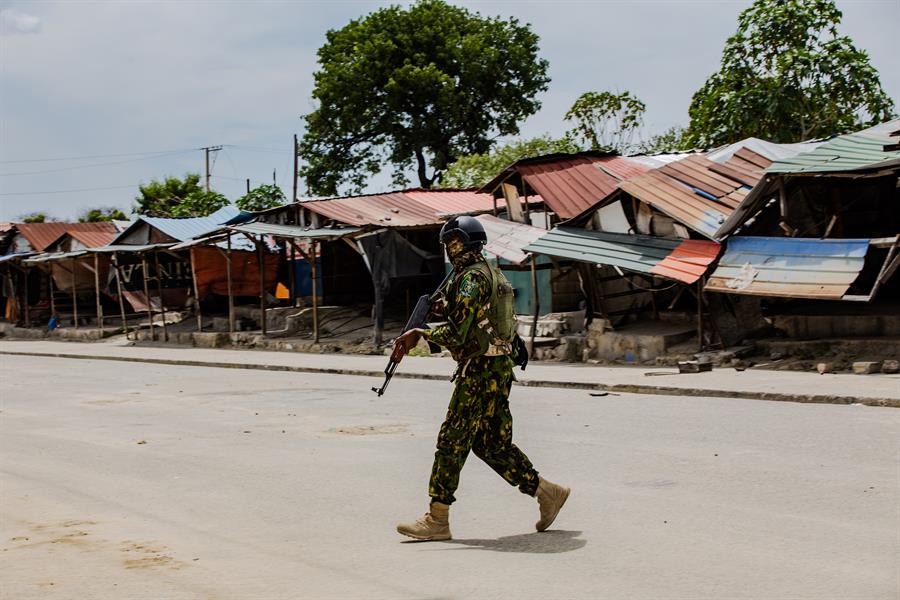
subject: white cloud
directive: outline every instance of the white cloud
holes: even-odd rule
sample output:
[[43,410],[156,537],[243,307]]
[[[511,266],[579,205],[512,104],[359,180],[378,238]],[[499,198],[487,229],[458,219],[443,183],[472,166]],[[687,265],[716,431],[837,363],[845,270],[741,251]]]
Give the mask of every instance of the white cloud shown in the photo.
[[7,35],[36,33],[40,32],[42,25],[42,21],[39,17],[22,12],[13,8],[7,8],[5,9],[0,9],[0,34]]

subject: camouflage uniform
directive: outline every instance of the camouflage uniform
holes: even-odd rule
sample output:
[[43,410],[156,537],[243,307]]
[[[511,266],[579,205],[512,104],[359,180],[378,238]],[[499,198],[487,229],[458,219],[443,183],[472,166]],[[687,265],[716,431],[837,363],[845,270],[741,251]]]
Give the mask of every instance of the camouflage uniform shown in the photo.
[[447,414],[439,432],[429,489],[432,500],[450,505],[455,499],[454,493],[458,485],[460,472],[471,450],[509,483],[529,495],[534,495],[539,483],[538,473],[526,455],[512,443],[512,419],[508,399],[513,379],[513,360],[508,356],[471,356],[475,331],[485,320],[484,307],[491,298],[492,284],[479,269],[467,268],[449,283],[444,301],[447,324],[424,332],[423,337],[448,349],[458,362],[455,378],[456,383]]

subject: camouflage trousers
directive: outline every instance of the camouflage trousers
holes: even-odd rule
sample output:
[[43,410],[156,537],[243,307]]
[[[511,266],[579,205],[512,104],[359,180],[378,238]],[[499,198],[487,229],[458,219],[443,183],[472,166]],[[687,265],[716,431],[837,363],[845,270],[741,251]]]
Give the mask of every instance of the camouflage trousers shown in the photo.
[[474,358],[458,376],[447,414],[439,432],[436,451],[429,486],[429,494],[435,501],[450,504],[455,500],[454,493],[458,486],[460,473],[471,450],[511,485],[518,486],[523,493],[534,496],[538,485],[538,474],[527,456],[512,443],[512,419],[508,399],[513,379],[512,362],[508,356]]

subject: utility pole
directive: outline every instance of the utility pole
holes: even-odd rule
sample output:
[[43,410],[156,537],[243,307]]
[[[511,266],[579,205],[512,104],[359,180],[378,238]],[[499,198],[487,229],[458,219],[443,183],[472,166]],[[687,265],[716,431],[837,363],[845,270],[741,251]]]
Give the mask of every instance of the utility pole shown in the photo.
[[292,196],[290,201],[291,205],[297,201],[297,188],[298,184],[297,180],[298,174],[298,142],[297,135],[293,134],[293,165],[292,188]]
[[217,152],[222,149],[223,146],[219,145],[208,147],[200,148],[205,151],[205,189],[208,193],[210,190],[210,152]]

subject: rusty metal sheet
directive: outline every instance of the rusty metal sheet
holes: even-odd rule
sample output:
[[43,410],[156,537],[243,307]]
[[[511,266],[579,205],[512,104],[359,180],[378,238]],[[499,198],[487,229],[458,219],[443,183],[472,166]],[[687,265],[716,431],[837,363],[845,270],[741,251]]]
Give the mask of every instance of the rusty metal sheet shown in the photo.
[[629,158],[594,152],[585,152],[578,154],[558,154],[520,160],[509,167],[481,189],[491,193],[503,182],[518,175],[540,196],[548,207],[563,219],[570,219],[584,212],[613,192],[619,182],[648,171],[647,167]]
[[28,242],[32,249],[39,252],[44,250],[66,233],[73,232],[102,232],[115,234],[117,230],[116,226],[110,222],[84,223],[72,223],[50,222],[48,223],[35,223],[29,224],[19,223],[15,225],[17,230]]
[[726,250],[704,288],[709,291],[775,297],[831,299],[842,300],[863,268],[870,241],[866,239],[818,239],[734,236],[727,241]]
[[441,224],[447,215],[489,212],[493,210],[493,199],[491,195],[470,190],[429,190],[416,189],[381,194],[305,201],[301,206],[327,218],[353,226],[410,227]]
[[711,168],[714,164],[704,157],[696,155],[673,162],[661,167],[658,171],[692,187],[703,191],[718,198],[727,195],[742,184],[714,172]]
[[516,222],[510,221],[487,215],[475,217],[481,222],[485,229],[488,241],[484,249],[489,253],[520,265],[528,259],[528,253],[523,249],[547,234],[546,230]]
[[696,193],[688,186],[656,170],[623,182],[619,186],[621,190],[650,205],[684,225],[706,236],[711,238],[733,209],[722,202],[711,200]]
[[406,196],[428,207],[437,215],[479,214],[493,211],[494,204],[493,195],[485,193],[481,193],[476,190],[411,189],[401,192]]
[[112,242],[117,234],[117,230],[107,232],[83,231],[73,230],[67,234],[87,248],[92,248],[104,246]]

